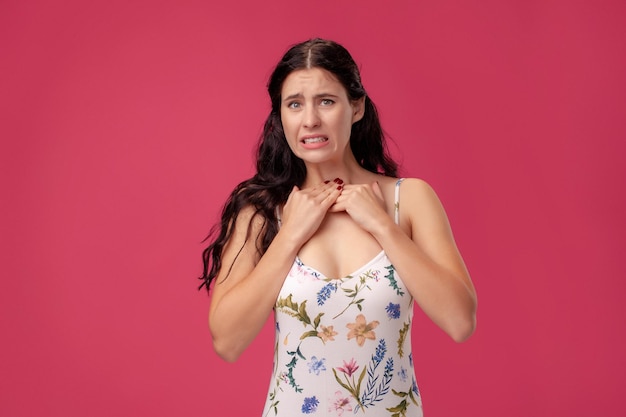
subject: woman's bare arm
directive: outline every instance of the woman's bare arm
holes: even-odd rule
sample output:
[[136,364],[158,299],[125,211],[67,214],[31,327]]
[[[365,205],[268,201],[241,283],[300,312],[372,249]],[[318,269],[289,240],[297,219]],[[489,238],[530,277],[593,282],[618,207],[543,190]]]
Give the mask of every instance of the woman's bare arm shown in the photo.
[[[340,192],[332,182],[305,190],[294,188],[283,210],[282,226],[263,256],[259,256],[256,246],[256,240],[264,223],[259,214],[255,216],[253,207],[247,207],[241,211],[234,227],[233,235],[224,248],[222,255],[222,266],[212,290],[212,296],[209,314],[209,326],[213,340],[214,350],[226,361],[235,361],[261,330],[273,308],[279,292],[300,247],[310,238],[320,225],[329,207],[333,204]],[[248,225],[251,229],[248,235]]]
[[411,238],[386,213],[382,204],[382,195],[377,184],[368,185],[348,186],[335,206],[345,210],[366,230],[374,236],[385,251],[409,291],[423,311],[457,343],[466,340],[475,330],[477,301],[475,290],[462,258],[455,243],[444,209],[432,188],[423,181],[416,179],[407,179],[401,184],[400,218],[410,224]]

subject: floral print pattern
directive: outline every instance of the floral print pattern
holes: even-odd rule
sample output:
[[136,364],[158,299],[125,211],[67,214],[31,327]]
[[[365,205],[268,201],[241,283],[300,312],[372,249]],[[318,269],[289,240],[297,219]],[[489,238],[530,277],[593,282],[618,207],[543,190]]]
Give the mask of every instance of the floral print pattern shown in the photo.
[[328,326],[325,326],[321,325],[317,335],[325,344],[328,341],[335,341],[334,337],[339,333],[335,331],[334,330],[332,325]]
[[311,361],[307,364],[309,367],[309,373],[314,373],[315,375],[319,375],[321,371],[326,371],[325,362],[325,358],[319,359],[319,360],[315,357],[317,356],[312,356]]
[[345,326],[351,330],[347,335],[348,340],[355,338],[359,346],[363,346],[366,339],[375,340],[377,336],[373,330],[380,324],[377,320],[367,323],[365,318],[363,314],[359,314],[356,318],[356,323],[349,323]]
[[390,320],[391,319],[398,319],[400,316],[400,304],[395,304],[390,302],[386,308],[385,309]]
[[309,414],[314,413],[317,411],[317,407],[319,403],[319,400],[314,396],[312,397],[308,397],[304,398],[304,401],[301,408],[303,413],[305,414]]
[[346,396],[340,391],[336,391],[334,399],[329,400],[329,404],[328,411],[329,413],[333,413],[338,416],[342,416],[344,411],[352,411],[353,409],[350,403],[350,398]]

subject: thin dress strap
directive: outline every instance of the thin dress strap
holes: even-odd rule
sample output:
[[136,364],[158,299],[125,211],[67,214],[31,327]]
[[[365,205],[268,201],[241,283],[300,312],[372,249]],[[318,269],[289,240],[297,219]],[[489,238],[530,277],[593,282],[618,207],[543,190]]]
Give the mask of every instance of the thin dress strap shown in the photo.
[[399,195],[400,185],[404,179],[405,178],[401,178],[397,180],[395,187],[395,191],[394,210],[394,220],[396,224],[399,224]]

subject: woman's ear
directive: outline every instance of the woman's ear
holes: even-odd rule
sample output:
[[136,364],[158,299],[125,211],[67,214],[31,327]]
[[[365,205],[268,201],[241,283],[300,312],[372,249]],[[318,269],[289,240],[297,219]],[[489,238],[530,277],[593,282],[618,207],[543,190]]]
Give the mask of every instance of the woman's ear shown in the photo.
[[359,99],[352,101],[351,105],[352,105],[353,110],[352,123],[355,123],[363,118],[365,109],[365,96],[364,96]]

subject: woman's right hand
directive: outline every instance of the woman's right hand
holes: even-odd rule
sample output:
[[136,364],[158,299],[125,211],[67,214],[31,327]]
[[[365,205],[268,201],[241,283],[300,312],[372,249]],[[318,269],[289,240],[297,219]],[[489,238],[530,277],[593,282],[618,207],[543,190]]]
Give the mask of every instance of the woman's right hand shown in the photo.
[[341,193],[342,189],[341,180],[337,180],[322,183],[314,187],[302,190],[294,186],[283,209],[281,230],[292,236],[301,246],[308,241],[318,229],[330,207],[334,204]]

